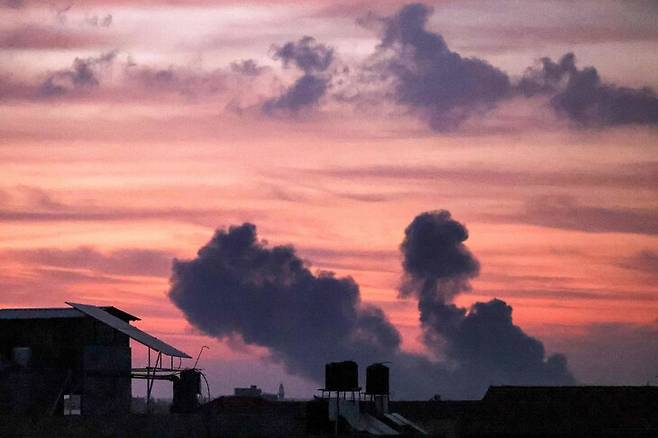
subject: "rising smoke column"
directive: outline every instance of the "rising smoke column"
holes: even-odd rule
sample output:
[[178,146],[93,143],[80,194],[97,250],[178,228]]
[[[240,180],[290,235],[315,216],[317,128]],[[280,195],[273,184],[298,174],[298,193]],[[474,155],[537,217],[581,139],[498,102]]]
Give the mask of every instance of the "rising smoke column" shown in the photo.
[[362,303],[358,286],[351,277],[338,278],[328,271],[312,274],[291,246],[275,246],[270,248],[258,240],[255,225],[247,223],[225,230],[218,230],[212,239],[199,250],[196,258],[188,261],[174,260],[169,297],[185,314],[190,323],[205,333],[221,339],[239,336],[246,344],[268,347],[273,359],[283,363],[290,372],[320,381],[326,362],[350,358],[361,362],[386,360],[398,353],[401,337],[396,328],[392,326],[380,309]]
[[196,259],[174,261],[169,297],[183,312],[190,323],[203,332],[219,339],[239,338],[247,344],[267,347],[273,360],[282,363],[289,372],[320,382],[325,362],[353,359],[363,366],[373,362],[392,361],[392,384],[396,398],[426,399],[436,393],[448,398],[480,398],[490,384],[565,384],[573,382],[563,357],[555,354],[546,360],[542,343],[529,336],[512,323],[511,307],[499,300],[475,304],[468,310],[451,303],[454,297],[470,288],[469,280],[478,274],[479,264],[463,243],[469,237],[465,227],[452,219],[448,211],[422,213],[407,227],[402,245],[404,275],[400,295],[417,298],[424,341],[429,350],[443,356],[441,361],[400,350],[401,336],[380,309],[362,302],[358,285],[351,277],[338,278],[331,272],[312,273],[290,246],[269,246],[257,238],[256,227],[248,223],[217,231],[211,240],[199,250]]
[[456,306],[451,300],[458,294],[470,290],[469,280],[479,274],[479,263],[464,244],[468,237],[467,229],[446,211],[436,211],[419,214],[405,230],[405,238],[400,248],[403,256],[404,277],[400,291],[402,297],[417,297],[424,342],[428,348],[444,355],[454,366],[454,378],[463,384],[463,390],[470,394],[475,393],[490,384],[572,384],[574,380],[569,371],[564,357],[558,354],[546,358],[543,344],[538,340],[525,334],[522,329],[512,323],[512,308],[503,301],[495,299],[485,303],[477,302],[468,309]]

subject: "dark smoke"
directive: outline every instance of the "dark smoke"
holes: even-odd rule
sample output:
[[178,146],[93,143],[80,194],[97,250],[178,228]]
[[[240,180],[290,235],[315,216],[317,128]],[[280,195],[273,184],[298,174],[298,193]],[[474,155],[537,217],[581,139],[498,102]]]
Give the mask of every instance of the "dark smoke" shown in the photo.
[[447,211],[419,215],[407,229],[403,247],[405,274],[401,295],[418,297],[426,346],[445,357],[443,363],[400,351],[401,336],[380,309],[362,303],[358,286],[350,277],[338,278],[329,272],[312,273],[289,245],[269,247],[257,238],[255,226],[248,223],[217,232],[192,261],[174,260],[169,297],[184,313],[191,324],[210,335],[222,339],[238,337],[247,344],[267,347],[273,360],[283,363],[290,372],[321,382],[323,364],[330,361],[352,359],[364,365],[377,361],[391,360],[394,368],[392,382],[397,398],[427,398],[438,392],[448,398],[479,398],[490,384],[548,384],[573,383],[564,358],[558,355],[545,359],[543,345],[511,322],[511,307],[499,300],[476,304],[468,311],[449,302],[453,296],[469,288],[468,280],[478,274],[479,264],[463,244],[468,235],[465,228],[451,218]]
[[577,68],[574,53],[567,53],[557,63],[549,58],[542,58],[540,67],[529,69],[518,85],[519,91],[528,96],[543,94],[551,96],[551,106],[559,113],[579,124],[587,126],[609,126],[629,124],[658,124],[658,97],[651,88],[636,89],[603,83],[595,67]]
[[394,15],[384,20],[385,25],[379,49],[385,60],[381,66],[385,75],[395,79],[395,98],[397,102],[413,109],[427,119],[433,129],[437,131],[448,131],[456,129],[472,114],[493,108],[498,101],[509,96],[512,90],[508,76],[504,72],[477,58],[465,58],[449,49],[441,35],[428,31],[426,27],[428,19],[432,12],[431,8],[422,4],[410,4],[403,7]]
[[302,71],[303,75],[296,80],[294,84],[277,97],[266,101],[262,108],[265,113],[272,114],[278,111],[296,113],[303,109],[315,106],[326,93],[332,76],[327,71],[334,59],[334,53],[333,49],[322,44],[316,43],[314,38],[306,36],[295,42],[289,42],[280,47],[274,46],[274,58],[282,61],[284,68],[292,64]]
[[405,275],[401,291],[402,296],[414,295],[418,300],[418,305],[425,343],[429,348],[441,353],[456,364],[455,375],[460,377],[474,389],[491,382],[511,384],[561,384],[574,383],[563,356],[557,355],[546,358],[543,344],[538,340],[529,336],[512,322],[512,308],[503,301],[495,299],[485,303],[477,302],[468,310],[457,306],[450,301],[459,293],[470,289],[469,279],[477,276],[480,265],[463,243],[468,237],[468,232],[462,224],[454,220],[446,210],[419,214],[405,230],[405,238],[401,246]]
[[355,358],[364,362],[378,358],[384,360],[396,354],[400,343],[399,333],[389,322],[381,310],[361,303],[358,285],[350,278],[336,278],[332,273],[324,272],[315,275],[308,270],[293,248],[288,246],[267,247],[257,239],[255,226],[248,223],[217,232],[209,243],[199,250],[197,258],[189,261],[174,261],[170,297],[194,325],[206,333],[221,338],[240,336],[245,343],[268,347],[274,359],[283,362],[290,371],[319,381],[326,361]]

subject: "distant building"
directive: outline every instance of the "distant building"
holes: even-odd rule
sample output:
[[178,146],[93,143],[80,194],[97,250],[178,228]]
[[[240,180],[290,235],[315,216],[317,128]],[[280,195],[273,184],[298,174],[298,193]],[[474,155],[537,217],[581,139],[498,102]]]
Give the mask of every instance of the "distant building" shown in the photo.
[[251,385],[250,387],[245,387],[239,388],[241,387],[234,388],[234,396],[243,397],[261,397],[262,393],[262,390],[255,385]]
[[256,385],[252,385],[249,387],[238,387],[234,388],[234,396],[239,397],[259,398],[267,400],[272,401],[282,400],[284,396],[283,389],[282,385],[279,386],[279,393],[275,394],[271,393],[265,393]]

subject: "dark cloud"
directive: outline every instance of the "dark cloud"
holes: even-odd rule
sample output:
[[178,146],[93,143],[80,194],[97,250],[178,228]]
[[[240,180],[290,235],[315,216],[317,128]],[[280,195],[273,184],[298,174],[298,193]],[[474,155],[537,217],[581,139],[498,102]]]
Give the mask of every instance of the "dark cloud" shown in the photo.
[[512,89],[508,75],[479,58],[465,58],[449,49],[441,35],[427,30],[426,25],[432,9],[425,5],[416,3],[404,6],[394,15],[385,19],[379,51],[384,60],[378,62],[378,67],[384,76],[393,78],[397,103],[405,105],[422,115],[435,131],[448,131],[456,129],[469,117],[475,113],[493,108],[498,101],[510,96]]
[[334,57],[334,53],[333,49],[322,44],[316,43],[314,38],[309,36],[305,36],[296,42],[289,42],[281,46],[273,46],[273,55],[274,59],[281,60],[285,68],[293,64],[302,71],[307,74],[326,71],[330,66]]
[[487,215],[488,219],[495,221],[513,223],[524,223],[541,226],[594,233],[631,233],[651,235],[658,235],[658,210],[647,208],[603,207],[583,205],[575,198],[568,196],[557,196],[547,195],[530,199],[523,210],[513,214]]
[[654,91],[648,87],[637,89],[604,83],[594,67],[577,68],[574,53],[568,53],[556,62],[549,58],[543,58],[539,67],[529,69],[518,85],[519,90],[526,95],[546,94],[551,96],[550,105],[559,113],[580,125],[591,126],[607,126],[631,124],[640,124],[653,125],[658,123],[658,97]]
[[99,86],[99,69],[110,64],[115,58],[118,52],[112,51],[103,54],[97,57],[81,58],[75,58],[71,69],[60,70],[52,73],[44,80],[39,89],[39,95],[46,97],[51,97],[60,96],[73,91],[85,91]]
[[455,363],[455,374],[465,381],[473,394],[491,382],[514,384],[565,384],[574,383],[563,356],[558,355],[545,357],[544,347],[540,341],[525,334],[521,328],[512,323],[512,308],[503,301],[495,299],[485,303],[477,302],[468,310],[457,306],[451,302],[455,295],[470,290],[469,280],[478,275],[480,265],[463,243],[468,237],[468,232],[462,224],[454,220],[448,211],[426,212],[416,217],[405,231],[405,238],[401,246],[405,276],[401,289],[402,296],[415,296],[418,300],[418,305],[425,344]]
[[282,61],[284,68],[292,64],[304,73],[298,79],[278,97],[267,100],[261,107],[266,114],[273,114],[277,112],[297,113],[302,109],[315,107],[327,92],[332,77],[328,70],[334,59],[333,49],[322,44],[316,42],[314,38],[306,36],[295,42],[289,42],[281,46],[273,46],[273,57]]
[[540,95],[549,100],[552,109],[579,125],[597,127],[633,124],[655,125],[658,121],[658,95],[648,87],[638,89],[618,86],[603,82],[595,67],[576,68],[574,54],[567,54],[557,62],[543,57],[540,66],[529,69],[520,81],[513,83],[507,74],[479,58],[465,57],[450,49],[441,35],[426,29],[432,7],[419,3],[405,5],[391,16],[378,19],[372,15],[361,21],[369,24],[378,21],[382,24],[381,41],[369,69],[381,78],[392,81],[393,90],[392,95],[396,103],[407,107],[426,120],[435,131],[453,131],[471,117],[491,110],[499,103],[521,95],[528,97]]
[[262,107],[265,113],[271,114],[278,110],[289,111],[295,113],[302,109],[315,106],[325,94],[328,87],[328,79],[320,78],[310,74],[306,74],[301,77],[281,95],[275,98],[267,100]]
[[478,273],[478,263],[462,242],[468,237],[465,228],[451,219],[448,212],[421,214],[407,229],[407,237],[403,245],[405,276],[403,295],[418,297],[427,347],[447,358],[445,362],[433,361],[424,356],[400,352],[400,334],[379,308],[362,303],[358,286],[350,277],[340,278],[329,272],[312,273],[290,245],[269,247],[257,238],[255,226],[248,223],[217,232],[192,260],[174,261],[169,297],[184,313],[192,325],[209,335],[222,339],[240,338],[244,343],[268,348],[272,359],[283,363],[289,371],[320,382],[325,362],[337,360],[353,359],[364,365],[374,361],[391,360],[394,365],[393,383],[397,397],[424,398],[438,392],[449,398],[478,398],[490,384],[556,384],[573,382],[562,356],[545,357],[543,345],[512,323],[511,308],[499,300],[475,304],[469,312],[448,302],[451,297],[468,287],[468,280]]

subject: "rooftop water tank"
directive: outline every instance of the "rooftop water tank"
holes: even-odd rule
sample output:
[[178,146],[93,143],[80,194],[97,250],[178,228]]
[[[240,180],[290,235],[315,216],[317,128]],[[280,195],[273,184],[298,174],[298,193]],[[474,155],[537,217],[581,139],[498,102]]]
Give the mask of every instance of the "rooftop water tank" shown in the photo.
[[389,368],[381,363],[376,363],[367,367],[366,372],[366,393],[376,395],[389,395]]
[[325,389],[329,391],[356,391],[359,389],[358,382],[358,366],[356,362],[352,361],[345,361],[341,362],[334,362],[326,364],[325,369]]

